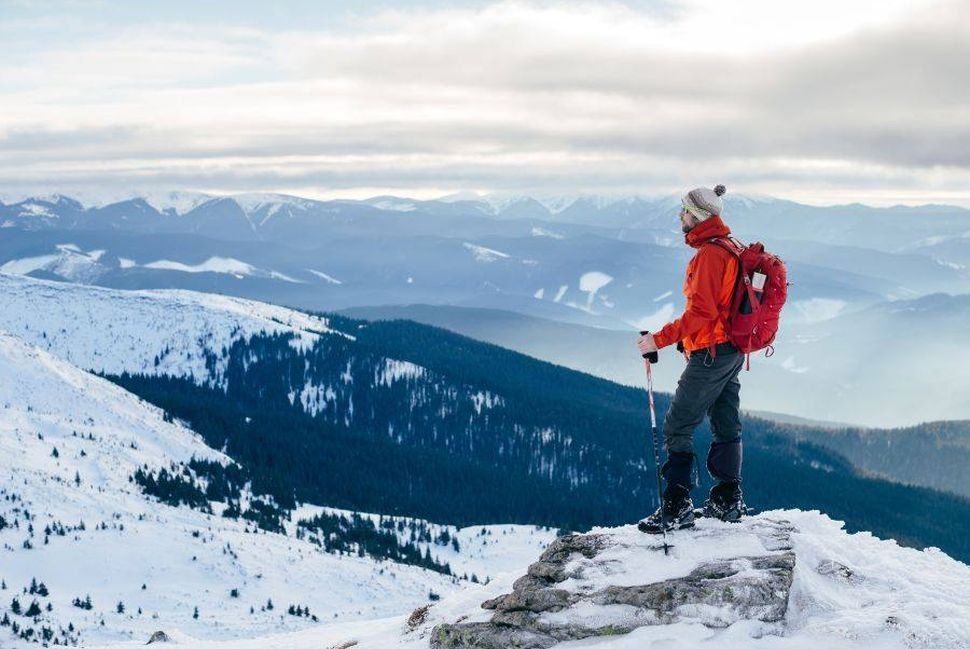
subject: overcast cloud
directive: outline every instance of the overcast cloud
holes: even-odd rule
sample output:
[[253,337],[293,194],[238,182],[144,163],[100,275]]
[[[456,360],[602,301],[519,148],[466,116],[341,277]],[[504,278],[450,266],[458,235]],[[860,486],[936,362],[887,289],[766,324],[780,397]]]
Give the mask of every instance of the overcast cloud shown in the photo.
[[259,5],[242,4],[238,13],[194,15],[191,11],[117,13],[108,2],[34,3],[0,1],[0,189],[7,193],[80,189],[122,193],[141,188],[290,192],[314,196],[360,196],[386,192],[424,197],[460,190],[531,192],[665,193],[698,183],[723,182],[738,191],[766,193],[813,202],[970,202],[970,1],[823,1],[798,3],[765,0],[604,3],[408,3],[351,14],[345,3],[315,4],[281,2],[263,22]]

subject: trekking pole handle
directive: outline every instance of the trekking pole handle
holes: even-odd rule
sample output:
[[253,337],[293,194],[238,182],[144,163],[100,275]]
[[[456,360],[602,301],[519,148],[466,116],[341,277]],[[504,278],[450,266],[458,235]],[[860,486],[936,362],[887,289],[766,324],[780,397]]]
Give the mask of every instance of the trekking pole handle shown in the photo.
[[[657,363],[659,359],[659,355],[657,351],[656,351],[645,354],[641,356],[652,364]],[[640,335],[647,335],[651,333],[648,331],[640,331]]]

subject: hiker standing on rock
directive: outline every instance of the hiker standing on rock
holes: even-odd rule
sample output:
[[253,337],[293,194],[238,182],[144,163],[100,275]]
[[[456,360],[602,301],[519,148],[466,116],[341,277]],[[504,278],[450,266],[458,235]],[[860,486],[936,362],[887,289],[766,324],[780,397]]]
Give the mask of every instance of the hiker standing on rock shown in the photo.
[[740,258],[725,245],[710,245],[717,240],[728,242],[731,231],[721,218],[725,186],[718,185],[713,189],[695,188],[683,197],[680,218],[687,245],[697,250],[687,267],[684,289],[686,307],[683,315],[665,326],[656,334],[645,333],[636,341],[641,354],[646,355],[673,344],[684,351],[688,360],[663,422],[664,439],[667,458],[661,470],[665,482],[661,507],[639,523],[641,531],[655,533],[694,526],[694,508],[690,493],[693,486],[694,449],[692,432],[708,415],[714,439],[707,455],[707,469],[717,481],[704,507],[704,515],[725,520],[737,520],[746,512],[741,491],[742,456],[739,373],[746,357],[731,341],[727,324],[738,276]]

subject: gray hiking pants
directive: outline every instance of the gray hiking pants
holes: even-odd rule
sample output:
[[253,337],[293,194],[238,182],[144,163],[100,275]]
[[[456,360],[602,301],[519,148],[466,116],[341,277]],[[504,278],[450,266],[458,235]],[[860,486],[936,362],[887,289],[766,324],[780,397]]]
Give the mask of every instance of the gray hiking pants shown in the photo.
[[741,457],[740,384],[738,376],[744,361],[744,355],[729,345],[721,344],[713,357],[707,349],[693,352],[681,377],[665,417],[663,426],[665,445],[668,454],[694,454],[693,431],[708,415],[714,440],[708,456],[708,468],[714,477],[722,481],[740,480]]

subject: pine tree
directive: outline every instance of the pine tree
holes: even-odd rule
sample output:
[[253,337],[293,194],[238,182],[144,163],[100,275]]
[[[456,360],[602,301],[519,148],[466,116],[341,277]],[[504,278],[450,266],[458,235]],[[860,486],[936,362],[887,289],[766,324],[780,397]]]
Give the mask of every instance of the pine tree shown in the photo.
[[124,602],[119,601],[116,608],[116,612],[119,614],[123,614],[125,611],[125,607],[123,603]]
[[195,607],[194,610],[193,615],[193,619],[196,619],[196,621],[199,617],[199,612],[198,607]]

